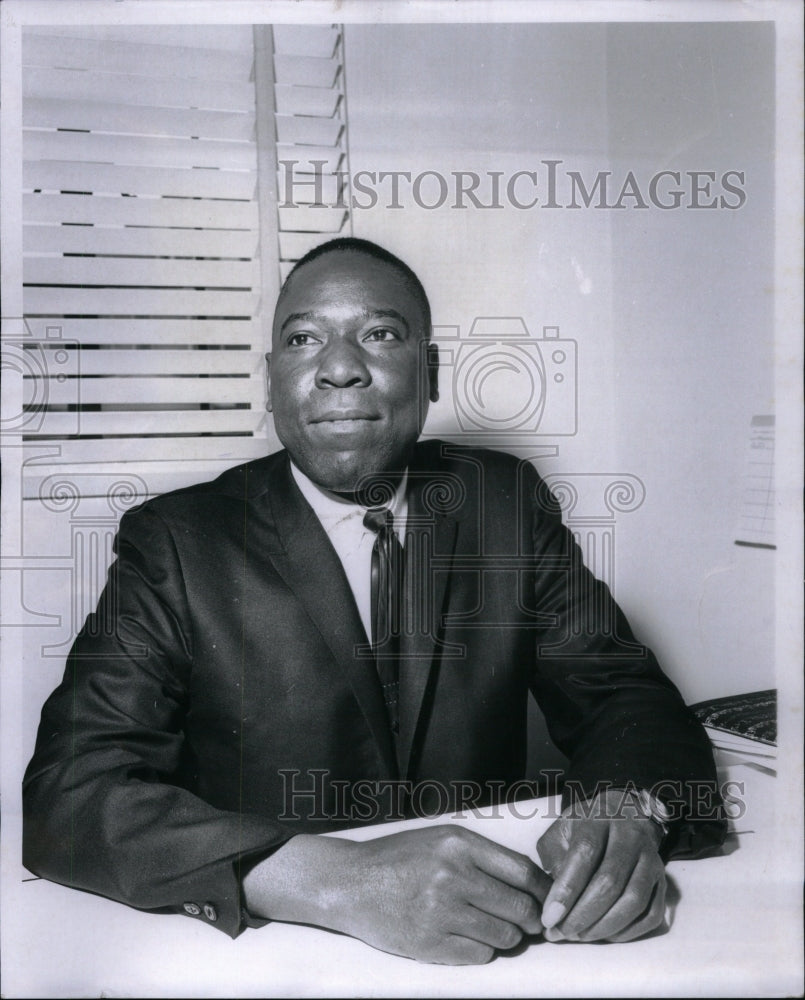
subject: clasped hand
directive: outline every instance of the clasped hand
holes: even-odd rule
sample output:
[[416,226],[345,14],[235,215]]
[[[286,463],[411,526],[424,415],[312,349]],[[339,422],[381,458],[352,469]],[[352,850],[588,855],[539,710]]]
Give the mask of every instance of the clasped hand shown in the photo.
[[536,845],[545,871],[527,857],[456,825],[428,826],[357,843],[336,838],[298,835],[255,868],[243,882],[250,910],[261,916],[326,926],[361,939],[379,949],[423,961],[446,964],[478,964],[488,962],[498,950],[513,949],[525,935],[543,934],[548,941],[627,941],[656,929],[664,919],[665,875],[657,849],[661,831],[652,821],[641,816],[615,817],[616,801],[605,798],[589,818],[562,817],[553,823]]
[[[514,948],[525,935],[543,933],[547,941],[628,941],[653,931],[663,923],[665,912],[665,871],[658,850],[662,829],[635,810],[624,810],[624,793],[615,791],[599,795],[586,817],[561,816],[547,831],[536,845],[545,872],[523,855],[517,854],[463,829],[447,826],[374,840],[376,868],[369,869],[382,885],[392,915],[407,911],[411,919],[400,924],[401,935],[393,949],[425,960],[458,963],[489,961],[495,951]],[[376,933],[381,937],[394,921],[381,930],[359,934],[367,940]]]
[[542,916],[545,938],[550,941],[629,941],[655,930],[663,923],[665,914],[665,871],[658,849],[662,834],[661,828],[632,807],[631,813],[622,791],[611,791],[596,797],[587,817],[572,818],[564,815],[552,824],[537,844],[540,861],[553,879],[553,884],[544,902]]

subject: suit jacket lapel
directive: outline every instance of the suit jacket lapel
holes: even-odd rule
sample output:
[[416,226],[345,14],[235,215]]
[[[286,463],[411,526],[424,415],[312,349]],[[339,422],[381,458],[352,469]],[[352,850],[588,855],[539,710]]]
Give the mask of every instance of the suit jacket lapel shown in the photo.
[[379,747],[382,760],[389,774],[397,775],[395,753],[378,676],[372,656],[356,656],[356,647],[368,645],[355,601],[340,560],[318,519],[303,497],[291,475],[289,461],[287,455],[268,485],[268,497],[276,525],[281,548],[270,554],[277,570],[297,597],[318,629],[348,681]]
[[422,717],[426,691],[433,672],[434,661],[442,644],[441,618],[444,611],[450,567],[457,534],[457,518],[439,511],[432,499],[440,495],[433,488],[438,481],[438,471],[420,466],[415,461],[409,470],[408,509],[405,550],[406,567],[405,580],[406,597],[405,602],[406,625],[401,640],[400,685],[400,729],[397,752],[401,777],[408,777],[419,722]]

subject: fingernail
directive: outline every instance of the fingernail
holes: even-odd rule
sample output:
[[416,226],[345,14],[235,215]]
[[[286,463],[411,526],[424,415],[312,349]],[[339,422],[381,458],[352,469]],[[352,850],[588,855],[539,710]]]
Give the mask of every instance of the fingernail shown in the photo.
[[544,928],[550,928],[560,922],[565,915],[566,910],[563,904],[555,901],[550,901],[543,909],[541,917]]

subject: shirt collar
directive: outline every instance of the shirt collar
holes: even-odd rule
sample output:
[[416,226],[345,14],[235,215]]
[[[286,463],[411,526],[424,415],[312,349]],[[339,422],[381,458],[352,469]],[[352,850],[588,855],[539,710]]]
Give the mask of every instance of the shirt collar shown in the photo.
[[[291,472],[298,487],[322,523],[334,524],[359,515],[362,521],[366,508],[327,490],[316,484],[308,477],[291,461]],[[407,468],[401,479],[390,507],[395,520],[395,528],[405,520],[407,513],[407,505],[406,494],[408,474]]]

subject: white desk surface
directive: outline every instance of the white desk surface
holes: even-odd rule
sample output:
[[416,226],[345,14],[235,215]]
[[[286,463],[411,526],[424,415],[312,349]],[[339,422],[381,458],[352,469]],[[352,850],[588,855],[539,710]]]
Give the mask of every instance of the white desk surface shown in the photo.
[[[723,856],[703,860],[671,862],[667,868],[673,894],[678,896],[668,932],[628,944],[551,944],[538,939],[483,966],[458,968],[426,965],[380,952],[356,940],[307,926],[276,924],[245,932],[234,941],[218,931],[184,916],[141,913],[111,901],[32,878],[19,864],[19,852],[5,852],[3,916],[3,997],[185,997],[430,996],[801,996],[802,982],[801,884],[784,856],[798,857],[801,845],[781,843],[775,821],[775,778],[740,764],[729,769],[729,777],[745,783],[746,814],[735,822]],[[495,840],[536,858],[534,844],[549,822],[544,816],[549,800],[537,800],[542,814],[533,819],[469,817],[461,822]],[[408,823],[362,829],[355,839],[385,834]]]

